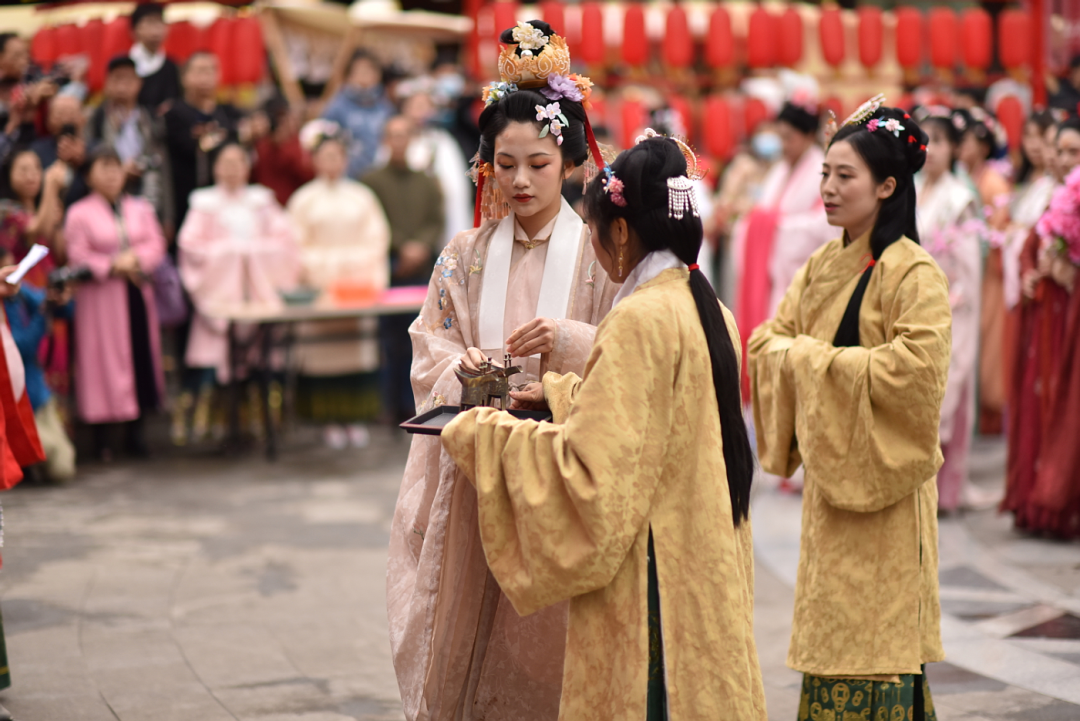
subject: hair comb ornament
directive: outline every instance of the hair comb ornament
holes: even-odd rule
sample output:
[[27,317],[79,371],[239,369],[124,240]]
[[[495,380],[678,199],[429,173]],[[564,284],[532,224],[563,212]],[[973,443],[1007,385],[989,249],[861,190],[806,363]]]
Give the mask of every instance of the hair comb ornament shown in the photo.
[[687,143],[676,137],[663,135],[650,128],[646,128],[642,135],[636,136],[635,145],[651,138],[661,138],[670,140],[676,144],[686,159],[687,167],[687,171],[686,176],[691,180],[699,180],[706,175],[707,169],[700,166],[697,155]]
[[556,34],[547,37],[540,29],[527,22],[521,22],[513,30],[513,37],[517,44],[504,47],[499,56],[498,65],[502,81],[526,88],[546,86],[548,77],[552,75],[568,76],[570,72],[570,55],[566,39]]
[[842,123],[841,127],[866,123],[882,106],[886,101],[886,96],[883,94],[878,94],[861,105]]

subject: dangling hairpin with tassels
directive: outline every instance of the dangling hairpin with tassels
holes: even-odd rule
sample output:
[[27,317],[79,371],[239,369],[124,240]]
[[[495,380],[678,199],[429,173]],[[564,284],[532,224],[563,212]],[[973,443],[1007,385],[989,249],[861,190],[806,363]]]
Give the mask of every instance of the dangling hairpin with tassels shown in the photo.
[[683,141],[677,138],[660,134],[651,128],[647,128],[642,135],[637,137],[635,144],[654,138],[662,138],[675,142],[686,159],[687,171],[685,175],[668,178],[667,182],[669,207],[669,218],[680,220],[687,214],[691,214],[695,217],[700,217],[693,181],[698,180],[705,175],[705,170],[700,167],[696,153]]

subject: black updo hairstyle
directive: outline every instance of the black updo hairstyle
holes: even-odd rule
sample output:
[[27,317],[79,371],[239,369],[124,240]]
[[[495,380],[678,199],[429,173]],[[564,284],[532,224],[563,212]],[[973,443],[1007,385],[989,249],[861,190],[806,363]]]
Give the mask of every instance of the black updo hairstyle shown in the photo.
[[[584,214],[598,229],[601,244],[606,248],[611,247],[610,226],[617,218],[624,218],[646,251],[670,250],[687,265],[696,264],[702,243],[703,229],[701,219],[688,212],[681,219],[669,218],[667,179],[687,174],[687,161],[673,140],[651,137],[619,155],[611,166],[612,173],[624,184],[625,208],[615,205],[603,188],[603,175],[593,180],[587,188],[584,200]],[[715,292],[704,274],[698,269],[690,272],[689,283],[703,326],[711,360],[714,385],[721,425],[723,447],[734,523],[737,527],[748,515],[751,483],[754,471],[754,459],[742,413],[737,355]]]
[[[1051,128],[1057,126],[1057,121],[1051,111],[1046,109],[1034,112],[1025,122],[1025,126],[1029,123],[1034,123],[1039,130],[1041,135],[1045,137],[1046,132]],[[1020,146],[1021,164],[1014,181],[1018,184],[1022,184],[1026,182],[1034,171],[1034,167],[1027,155],[1022,142]]]
[[[870,244],[873,260],[877,261],[888,246],[905,236],[915,243],[920,243],[916,220],[916,194],[913,176],[925,165],[928,136],[910,115],[898,108],[881,107],[867,122],[846,125],[837,132],[830,143],[829,148],[840,142],[848,142],[870,169],[874,182],[879,185],[891,177],[895,179],[896,187],[892,195],[882,201],[876,222],[870,236]],[[858,323],[862,300],[874,266],[869,265],[860,279],[842,319],[834,340],[834,347],[860,345]],[[903,128],[898,137],[883,126],[890,120],[896,120]],[[880,126],[874,131],[869,131],[868,122],[876,119]]]
[[[562,131],[563,143],[559,146],[563,159],[572,161],[575,166],[580,166],[588,159],[589,151],[585,130],[586,113],[581,103],[564,98],[552,102],[536,89],[522,89],[507,93],[484,109],[479,118],[480,137],[479,156],[482,162],[494,163],[495,141],[511,122],[527,122],[535,125],[538,135],[548,121],[536,121],[536,105],[545,106],[557,101],[562,112],[570,122]],[[549,37],[555,34],[549,24],[539,20],[533,20],[528,23]],[[513,28],[503,31],[499,41],[507,45],[514,45]],[[541,54],[549,51],[550,46],[546,46],[534,53]]]
[[812,113],[803,107],[790,102],[785,102],[776,120],[787,124],[805,135],[816,135],[820,127],[820,117],[816,113]]
[[936,127],[942,132],[953,149],[953,155],[950,165],[950,170],[955,171],[956,161],[956,151],[962,139],[961,133],[954,119],[954,111],[944,106],[923,106],[915,109],[912,113],[921,128],[929,134],[929,128]]
[[1005,149],[1003,145],[999,143],[996,132],[996,122],[990,114],[980,108],[974,108],[970,110],[958,108],[955,112],[956,121],[961,134],[971,133],[984,148],[984,159],[988,160],[999,156]]

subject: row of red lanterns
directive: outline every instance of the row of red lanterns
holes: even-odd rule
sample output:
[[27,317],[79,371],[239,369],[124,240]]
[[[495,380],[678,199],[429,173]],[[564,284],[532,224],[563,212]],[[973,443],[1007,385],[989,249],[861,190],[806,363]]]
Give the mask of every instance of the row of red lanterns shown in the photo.
[[[971,7],[958,14],[950,7],[935,7],[926,15],[916,8],[902,7],[896,10],[896,58],[902,69],[917,70],[927,59],[934,68],[951,69],[960,64],[971,70],[986,70],[992,62],[994,28],[991,17],[983,8]],[[803,58],[803,17],[793,6],[778,14],[759,6],[749,14],[746,41],[746,65],[755,69],[797,65]],[[1032,63],[1031,17],[1023,10],[1011,9],[1001,12],[997,26],[1000,63],[1008,70],[1018,70]],[[663,61],[672,68],[688,68],[695,63],[695,42],[685,8],[674,4],[668,11],[660,50]],[[574,49],[576,57],[589,66],[603,65],[608,56],[604,35],[604,15],[602,3],[591,0],[581,5],[580,39]],[[705,60],[711,68],[730,68],[736,64],[736,44],[730,13],[720,4],[711,12],[705,45]],[[650,60],[650,44],[646,29],[645,8],[633,2],[625,6],[620,54],[623,64],[640,68]],[[857,9],[859,62],[870,69],[883,59],[884,17],[880,7],[867,6]],[[823,58],[831,67],[839,67],[846,59],[846,42],[842,11],[836,7],[821,10],[818,31]],[[516,2],[496,2],[492,7],[496,43],[501,30],[516,24]],[[565,28],[565,12],[561,2],[549,1],[539,3],[544,20],[557,29]]]
[[[222,84],[235,85],[256,83],[264,76],[265,54],[260,24],[254,16],[233,18],[221,17],[203,29],[185,21],[170,24],[165,49],[169,57],[183,64],[196,50],[208,50],[217,55],[221,64]],[[100,19],[94,19],[81,26],[70,24],[40,28],[31,42],[31,56],[47,72],[60,57],[79,54],[86,55],[90,62],[86,79],[91,90],[97,92],[103,87],[107,64],[111,58],[128,53],[132,44],[128,17],[119,17],[107,23]]]

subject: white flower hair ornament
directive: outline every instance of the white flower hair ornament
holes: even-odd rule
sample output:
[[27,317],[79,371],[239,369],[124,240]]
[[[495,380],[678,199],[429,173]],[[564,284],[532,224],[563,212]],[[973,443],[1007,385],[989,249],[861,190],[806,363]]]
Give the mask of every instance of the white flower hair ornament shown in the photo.
[[569,121],[562,112],[558,102],[554,102],[546,106],[536,105],[535,108],[537,112],[536,119],[538,121],[549,120],[548,124],[544,126],[539,135],[539,138],[544,138],[550,133],[556,138],[557,144],[561,146],[563,142],[562,128],[569,126]]
[[520,22],[512,31],[513,40],[517,43],[521,57],[532,57],[534,50],[539,51],[549,44],[550,40],[540,29],[533,26],[527,22]]

